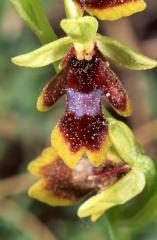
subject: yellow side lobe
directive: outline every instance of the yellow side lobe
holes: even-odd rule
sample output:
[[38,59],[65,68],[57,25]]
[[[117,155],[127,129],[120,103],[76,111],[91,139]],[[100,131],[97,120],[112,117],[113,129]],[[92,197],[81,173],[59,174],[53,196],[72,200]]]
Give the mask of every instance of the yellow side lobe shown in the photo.
[[132,113],[132,106],[130,101],[129,98],[127,98],[126,103],[126,107],[125,111],[120,111],[115,108],[114,109],[118,114],[125,117],[129,117]]
[[38,111],[43,112],[45,112],[51,109],[52,106],[49,107],[43,104],[43,92],[38,98],[37,103],[37,107]]
[[123,17],[132,15],[133,14],[137,12],[143,11],[146,7],[147,6],[144,0],[137,0],[134,2],[128,2],[114,7],[110,7],[102,9],[90,8],[86,8],[86,11],[90,14],[95,16],[102,20],[116,20]]
[[101,145],[99,150],[96,151],[92,150],[94,151],[87,149],[85,149],[85,152],[88,157],[89,161],[96,167],[100,166],[104,161],[111,145],[111,142],[108,135],[105,135],[102,145]]
[[45,180],[40,180],[30,188],[28,193],[30,197],[34,198],[51,206],[66,206],[74,204],[79,200],[66,199],[62,198],[63,197],[58,197],[51,191],[46,190],[45,187]]
[[70,150],[70,144],[66,141],[61,132],[58,125],[57,125],[52,132],[51,138],[51,142],[53,146],[56,150],[58,154],[62,159],[65,163],[65,164],[71,168],[74,168],[81,158],[82,154],[83,156],[84,149],[82,148],[78,151],[75,153]]
[[54,149],[55,148],[50,147],[48,148],[46,148],[38,158],[30,163],[28,167],[28,169],[32,174],[36,176],[41,177],[41,179],[36,182],[33,186],[31,186],[28,192],[29,196],[40,201],[52,206],[66,206],[75,204],[75,203],[81,199],[77,198],[79,199],[70,198],[72,199],[65,198],[62,196],[58,196],[55,192],[55,186],[52,185],[52,188],[47,188],[47,178],[43,176],[43,175],[40,170],[44,167],[50,164],[51,164],[58,159],[58,155]]
[[73,169],[80,160],[83,154],[86,154],[89,160],[93,165],[97,167],[97,166],[101,165],[104,161],[108,152],[110,145],[111,147],[111,142],[108,135],[105,135],[99,150],[90,150],[85,147],[82,147],[79,151],[75,152],[75,153],[70,150],[70,143],[67,141],[65,139],[60,130],[58,124],[54,129],[51,136],[51,143],[57,152],[57,153],[62,159],[65,163],[67,165]]
[[33,175],[37,176],[42,177],[41,172],[40,174],[40,169],[46,165],[51,163],[56,160],[56,159],[58,156],[55,150],[51,147],[47,148],[46,148],[38,158],[31,162],[28,166],[28,171],[32,173]]

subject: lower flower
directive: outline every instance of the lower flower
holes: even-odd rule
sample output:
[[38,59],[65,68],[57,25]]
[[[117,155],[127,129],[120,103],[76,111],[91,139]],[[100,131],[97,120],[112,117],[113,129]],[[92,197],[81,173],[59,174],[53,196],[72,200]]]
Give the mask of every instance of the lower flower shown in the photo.
[[139,193],[143,189],[141,184],[138,188],[137,178],[142,178],[138,170],[132,169],[116,156],[109,153],[101,166],[95,167],[91,164],[87,157],[83,157],[75,167],[76,168],[71,168],[66,165],[53,148],[48,148],[43,151],[40,157],[29,164],[29,171],[41,179],[29,189],[29,195],[34,198],[53,206],[65,206],[74,204],[86,197],[89,198],[79,209],[78,214],[80,217],[91,216],[93,221],[95,220],[110,207],[123,203]]

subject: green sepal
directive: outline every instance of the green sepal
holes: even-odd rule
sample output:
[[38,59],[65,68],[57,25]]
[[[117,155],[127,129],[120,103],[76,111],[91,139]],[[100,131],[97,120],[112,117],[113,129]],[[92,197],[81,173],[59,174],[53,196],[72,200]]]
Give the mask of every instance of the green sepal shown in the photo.
[[151,188],[157,173],[156,171],[156,167],[154,162],[150,157],[145,154],[139,154],[137,158],[136,165],[138,168],[142,169],[142,170],[144,173],[146,177],[147,183],[147,185]]
[[77,2],[72,0],[64,0],[64,5],[67,18],[77,18],[82,16],[83,14],[83,10]]
[[144,154],[144,153],[143,149],[136,140],[132,132],[128,126],[124,123],[115,119],[111,118],[108,118],[109,126],[109,135],[112,143],[121,158],[130,165],[139,169],[144,173],[148,181],[148,185],[151,184],[152,180],[153,180],[156,173],[156,171],[154,163],[151,158]]
[[98,29],[98,23],[96,19],[94,17],[86,16],[87,17],[83,17],[75,19],[63,19],[61,22],[61,27],[67,35],[69,35],[73,40],[83,44],[84,43],[91,41],[94,39],[95,39],[96,33]]
[[126,68],[134,70],[144,70],[153,68],[157,66],[157,61],[147,57],[141,54],[130,48],[126,45],[109,37],[103,36],[97,33],[96,42],[98,48],[104,56],[114,61],[118,64],[121,65]]
[[123,204],[131,199],[140,193],[141,193],[145,186],[145,179],[144,175],[140,170],[136,169],[132,169],[130,172],[123,177],[116,183],[107,189],[106,189],[100,193],[92,197],[84,203],[81,206],[78,211],[78,216],[81,217],[87,217],[87,216],[99,214],[100,212],[104,212],[110,208],[117,205]]
[[109,135],[112,143],[119,155],[122,159],[130,165],[135,167],[135,163],[137,158],[138,153],[142,152],[141,151],[141,149],[136,141],[134,136],[132,132],[127,125],[122,122],[112,118],[107,118],[107,119],[109,123]]
[[17,65],[21,66],[30,67],[42,67],[50,64],[64,57],[70,48],[72,41],[73,40],[69,37],[64,37],[66,38],[62,38],[50,43],[43,46],[29,53],[25,54],[12,58],[12,62]]

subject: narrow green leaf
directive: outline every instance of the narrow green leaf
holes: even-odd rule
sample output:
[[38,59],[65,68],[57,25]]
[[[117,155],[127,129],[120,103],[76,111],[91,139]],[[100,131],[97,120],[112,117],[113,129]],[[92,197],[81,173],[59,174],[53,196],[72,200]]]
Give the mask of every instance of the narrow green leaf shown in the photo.
[[141,54],[130,48],[126,45],[111,38],[104,36],[99,35],[101,34],[97,34],[97,38],[96,43],[98,48],[102,53],[104,56],[129,69],[138,70],[142,70],[149,69],[153,68],[157,66],[157,61],[147,57]]
[[12,62],[17,65],[21,66],[30,67],[42,67],[52,63],[60,59],[65,56],[69,49],[72,41],[70,37],[65,37],[48,44],[44,45],[44,46],[29,53],[25,54],[12,58]]
[[91,198],[81,205],[81,206],[78,211],[78,216],[81,217],[86,217],[92,215],[98,214],[101,212],[105,211],[114,206],[121,204],[123,204],[131,199],[137,195],[144,189],[145,183],[145,179],[144,175],[140,170],[136,169],[132,169],[129,173],[112,186]]
[[57,37],[50,24],[45,14],[41,5],[40,0],[10,0],[11,4],[12,3],[16,10],[18,14],[26,23],[34,32],[40,40],[42,44],[48,43],[52,41],[57,39]]

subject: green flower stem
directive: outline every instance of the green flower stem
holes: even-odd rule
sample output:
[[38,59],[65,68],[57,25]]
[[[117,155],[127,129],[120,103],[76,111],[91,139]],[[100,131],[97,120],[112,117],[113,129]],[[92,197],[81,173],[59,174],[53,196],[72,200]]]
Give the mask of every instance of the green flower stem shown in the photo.
[[[36,35],[39,39],[42,44],[42,45],[53,41],[57,39],[57,37],[46,16],[41,5],[41,4],[40,0],[10,0],[11,4],[12,3],[18,14],[24,21],[32,30]],[[59,64],[55,63],[53,64],[56,71],[58,70],[58,65]]]
[[117,240],[117,238],[116,238],[114,230],[112,226],[111,222],[107,216],[106,217],[106,223],[105,221],[107,230],[110,240]]
[[109,215],[110,214],[106,214],[105,225],[107,230],[108,238],[111,240],[129,240],[133,239],[131,237],[131,232],[129,228],[119,228],[114,221],[113,222]]
[[77,18],[82,16],[83,14],[83,12],[77,3],[76,3],[72,0],[64,0],[64,5],[67,18]]

